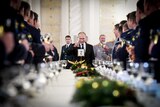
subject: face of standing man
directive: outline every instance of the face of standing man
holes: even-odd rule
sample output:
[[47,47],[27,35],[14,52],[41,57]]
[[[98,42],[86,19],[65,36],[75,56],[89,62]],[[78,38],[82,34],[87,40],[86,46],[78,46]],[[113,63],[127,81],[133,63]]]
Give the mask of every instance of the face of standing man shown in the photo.
[[104,44],[105,42],[105,35],[100,35],[99,39],[100,43]]
[[67,35],[65,38],[66,44],[70,44],[71,42],[71,37],[67,37]]
[[82,32],[81,31],[78,35],[79,43],[82,44],[86,42],[86,34]]

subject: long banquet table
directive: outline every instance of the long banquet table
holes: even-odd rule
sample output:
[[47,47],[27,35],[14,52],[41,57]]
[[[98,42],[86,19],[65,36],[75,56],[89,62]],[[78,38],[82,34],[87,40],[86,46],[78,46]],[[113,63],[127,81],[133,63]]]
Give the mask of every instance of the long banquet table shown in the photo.
[[39,93],[41,94],[37,94],[34,98],[29,99],[28,104],[29,107],[75,107],[75,105],[70,103],[70,101],[72,98],[72,96],[75,90],[75,82],[76,80],[73,73],[69,70],[63,70],[60,74],[57,80],[56,81],[53,77],[53,80],[49,82],[47,86]]
[[[55,79],[54,79],[48,83],[48,85],[38,94],[35,97],[28,100],[28,106],[26,107],[79,107],[79,106],[75,104],[71,104],[70,102],[74,93],[75,89],[75,84],[77,80],[74,75],[72,71],[70,70],[63,70],[60,74],[57,80]],[[159,99],[155,99],[155,98],[148,95],[139,91],[137,91],[137,97],[139,100],[139,101],[143,103],[145,107],[160,107],[160,104]]]

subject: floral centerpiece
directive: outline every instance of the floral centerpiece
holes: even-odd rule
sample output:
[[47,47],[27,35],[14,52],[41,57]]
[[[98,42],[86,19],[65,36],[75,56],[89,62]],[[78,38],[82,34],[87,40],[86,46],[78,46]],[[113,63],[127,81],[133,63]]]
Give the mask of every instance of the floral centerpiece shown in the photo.
[[76,86],[77,89],[76,90],[73,96],[72,103],[78,103],[82,104],[82,107],[90,107],[107,106],[122,106],[124,105],[126,101],[130,101],[136,103],[137,103],[136,97],[135,96],[135,92],[122,82],[110,81],[104,79],[100,79],[84,80],[80,79],[82,80],[77,81]]
[[90,67],[92,66],[86,64],[84,60],[82,61],[77,61],[79,62],[75,61],[76,62],[68,61],[68,62],[72,64],[71,69],[76,75],[76,76],[80,76],[81,78],[81,76],[85,77],[90,76],[100,76],[100,74],[96,71],[94,67]]

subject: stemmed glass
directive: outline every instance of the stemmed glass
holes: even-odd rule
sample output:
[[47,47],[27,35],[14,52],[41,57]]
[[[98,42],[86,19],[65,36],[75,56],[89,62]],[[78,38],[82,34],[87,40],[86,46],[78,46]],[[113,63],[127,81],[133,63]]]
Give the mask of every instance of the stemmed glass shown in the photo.
[[67,65],[67,60],[62,60],[60,61],[62,65],[62,68],[65,69]]
[[58,78],[58,77],[62,69],[62,64],[58,61],[53,61],[53,69],[54,67],[53,73],[57,82]]
[[98,60],[92,60],[92,63],[95,68],[98,67]]
[[141,65],[140,76],[141,74],[141,79],[142,79],[144,84],[143,91],[147,91],[148,93],[149,89],[149,88],[153,81],[154,73],[152,66],[152,64],[147,62],[143,62],[145,63],[141,63],[140,67]]
[[105,75],[107,78],[111,78],[112,74],[113,63],[110,61],[106,61],[105,64],[106,70]]
[[47,80],[49,69],[48,70],[49,66],[47,63],[40,63],[39,65],[38,63],[38,67],[37,78],[35,80],[33,86],[34,84],[34,88],[35,86],[38,92],[39,91],[44,90],[46,83],[47,85]]

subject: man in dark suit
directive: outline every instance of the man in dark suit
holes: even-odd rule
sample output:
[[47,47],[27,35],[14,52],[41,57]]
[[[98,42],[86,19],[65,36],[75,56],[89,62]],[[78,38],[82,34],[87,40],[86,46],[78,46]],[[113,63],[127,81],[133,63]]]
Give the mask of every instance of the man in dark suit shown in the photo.
[[[73,54],[71,54],[73,53],[69,51],[72,47],[73,49],[73,44],[71,42],[71,37],[72,36],[68,35],[65,37],[66,44],[62,46],[61,53],[60,61],[61,60],[68,60],[73,61],[75,59]],[[67,69],[70,68],[71,64],[68,63],[66,67]]]
[[[86,42],[86,34],[84,32],[80,32],[78,35],[78,42],[74,44],[73,48],[74,52],[74,54],[76,58],[77,61],[84,60],[85,60],[85,61],[87,64],[92,66],[92,60],[96,59],[95,58],[94,53],[93,46],[87,43]],[[77,55],[81,53],[79,53],[78,54],[78,50],[80,52],[80,49],[83,49],[84,51],[84,57],[82,54],[82,56]],[[83,51],[81,51],[82,53],[83,54]]]

